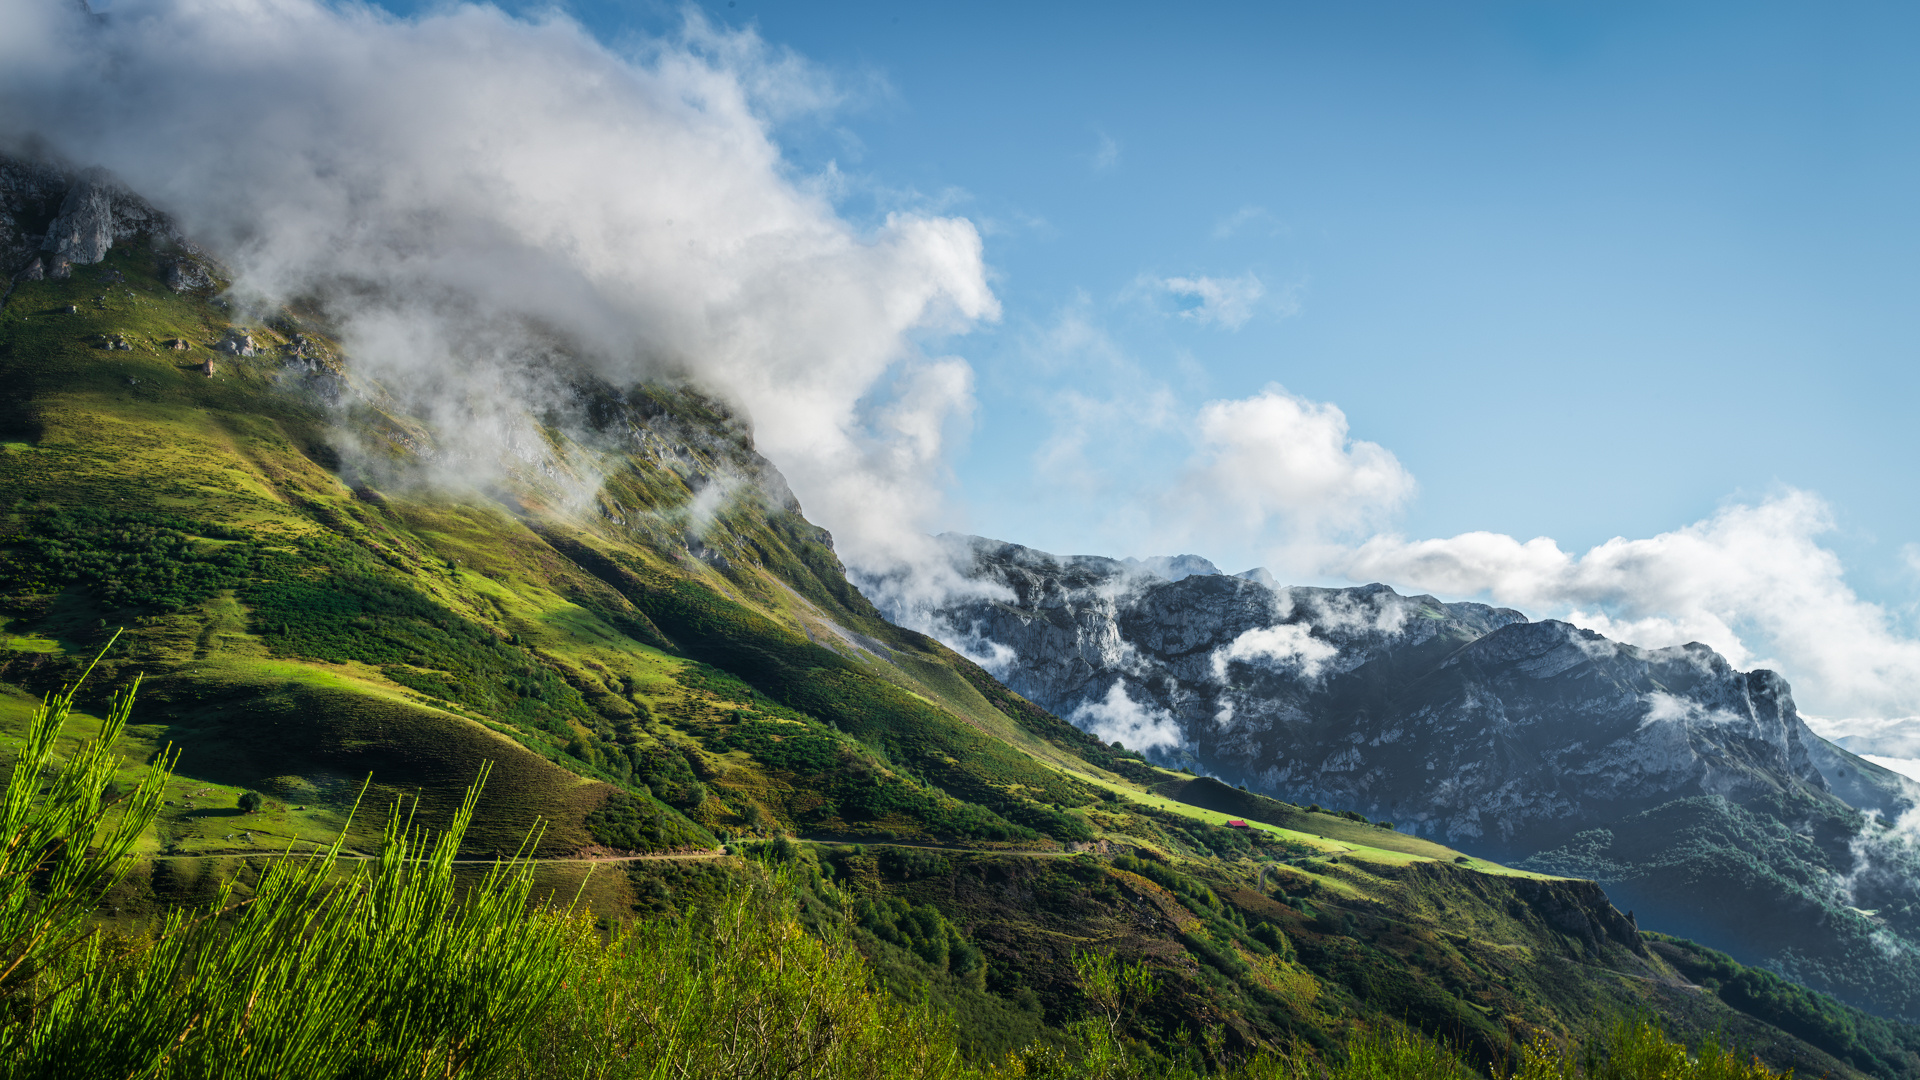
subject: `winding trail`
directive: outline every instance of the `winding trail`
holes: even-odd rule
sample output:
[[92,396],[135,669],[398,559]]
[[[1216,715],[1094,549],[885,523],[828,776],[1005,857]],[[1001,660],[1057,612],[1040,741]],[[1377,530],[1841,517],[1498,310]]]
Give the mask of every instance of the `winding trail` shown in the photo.
[[[659,861],[705,860],[726,857],[726,852],[720,849],[691,852],[661,853],[625,856],[539,857],[517,860],[508,857],[455,859],[453,865],[488,865],[518,861],[538,863],[577,863],[590,864]],[[325,856],[324,852],[253,851],[215,853],[195,855],[160,855],[148,856],[154,861],[186,861],[243,858],[317,858]],[[376,855],[343,852],[337,858],[341,861],[372,861],[381,857]],[[422,858],[410,861],[427,861]]]

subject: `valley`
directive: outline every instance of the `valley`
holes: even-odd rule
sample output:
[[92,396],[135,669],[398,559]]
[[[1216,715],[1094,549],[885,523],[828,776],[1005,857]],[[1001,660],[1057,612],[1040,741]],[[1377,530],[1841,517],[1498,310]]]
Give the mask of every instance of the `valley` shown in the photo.
[[[1212,1072],[1278,1050],[1338,1063],[1360,1032],[1413,1032],[1477,1070],[1506,1068],[1537,1037],[1572,1046],[1645,1015],[1691,1047],[1717,1034],[1776,1069],[1837,1077],[1919,1077],[1904,869],[1849,885],[1863,915],[1838,913],[1826,876],[1869,828],[1838,790],[1910,810],[1911,790],[1842,750],[1811,751],[1782,682],[1692,654],[1648,656],[1508,612],[1365,590],[1317,593],[1293,621],[1276,621],[1271,586],[1212,574],[1148,584],[1124,606],[1104,589],[1119,571],[1027,553],[984,563],[1033,590],[952,612],[953,646],[890,621],[850,582],[838,557],[729,407],[682,377],[615,387],[556,352],[542,358],[556,390],[480,483],[447,483],[444,434],[358,371],[321,298],[267,306],[235,300],[225,270],[130,193],[111,189],[100,257],[17,275],[0,313],[0,619],[0,748],[14,754],[38,703],[91,668],[63,747],[100,729],[111,692],[140,683],[116,783],[132,786],[173,749],[180,757],[129,875],[101,901],[100,924],[135,936],[156,918],[258,887],[264,864],[341,843],[341,867],[380,855],[387,807],[411,799],[415,824],[460,832],[446,871],[463,882],[522,852],[537,896],[575,896],[595,925],[677,926],[777,879],[776,924],[853,942],[875,988],[950,1025],[969,1069],[1077,1051],[1076,1029],[1102,1008],[1082,967],[1091,954],[1150,971],[1160,991],[1112,1023],[1139,1063]],[[1493,761],[1571,761],[1551,777],[1482,770],[1481,703],[1538,683],[1537,717],[1562,708],[1638,733],[1649,679],[1687,708],[1745,707],[1736,724],[1666,726],[1594,762],[1515,734]],[[1166,666],[1122,692],[1180,719],[1180,739],[1135,745],[1091,733],[1082,705],[1105,701],[1126,649]],[[1710,915],[1748,888],[1756,911],[1804,896],[1820,934],[1797,937],[1792,959],[1727,933]],[[0,166],[14,236],[51,228],[72,178],[18,161]],[[1420,709],[1450,722],[1444,771],[1406,731]],[[966,656],[976,638],[1005,644],[1025,665],[988,670]],[[1875,967],[1845,949],[1895,934],[1895,958]],[[1273,647],[1213,659],[1260,630]],[[1262,725],[1212,725],[1225,702]],[[465,822],[466,788],[486,769],[486,785]],[[1783,983],[1774,966],[1834,998]]]

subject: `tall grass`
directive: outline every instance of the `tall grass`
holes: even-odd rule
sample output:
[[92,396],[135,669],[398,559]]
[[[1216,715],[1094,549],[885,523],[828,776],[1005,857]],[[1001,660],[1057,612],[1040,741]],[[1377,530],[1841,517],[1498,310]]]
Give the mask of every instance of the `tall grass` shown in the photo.
[[[57,742],[71,714],[80,683],[44,700],[34,713],[10,769],[0,804],[0,932],[0,997],[14,1014],[33,1012],[59,991],[60,983],[47,972],[92,938],[89,918],[99,899],[120,882],[132,864],[131,851],[158,811],[171,762],[166,756],[133,791],[116,795],[114,779],[123,762],[113,751],[130,715],[138,679],[114,697],[97,737],[83,742],[61,762],[56,757]],[[2,1039],[18,1025],[9,1025],[0,1035]]]
[[566,916],[531,902],[533,863],[524,859],[496,863],[475,887],[460,889],[452,861],[480,794],[476,783],[447,831],[430,837],[395,807],[379,860],[342,874],[339,842],[316,859],[290,855],[274,861],[247,900],[237,900],[231,881],[212,904],[171,914],[147,939],[122,948],[100,935],[45,977],[68,984],[26,1022],[10,1029],[4,1061],[8,1075],[214,1078],[455,1076],[492,1073],[513,1055],[519,1034],[546,1010],[570,963],[577,930]]
[[797,920],[796,887],[784,871],[760,877],[710,911],[631,924],[603,947],[593,938],[575,951],[567,983],[544,1022],[523,1045],[523,1057],[502,1075],[607,1080],[695,1077],[717,1080],[788,1077],[913,1080],[968,1075],[949,1026],[924,1009],[905,1008],[877,987],[845,924],[816,937]]
[[[117,800],[111,782],[121,762],[111,752],[134,704],[132,687],[115,698],[99,735],[56,762],[56,743],[73,707],[73,690],[49,699],[33,717],[0,804],[0,1077],[111,1077],[191,1080],[443,1078],[623,1080],[805,1078],[865,1080],[1107,1080],[1220,1076],[1252,1080],[1466,1080],[1479,1074],[1441,1044],[1396,1026],[1357,1031],[1335,1062],[1270,1050],[1237,1065],[1224,1061],[1219,1030],[1171,1057],[1129,1037],[1140,1004],[1159,989],[1146,967],[1097,953],[1075,958],[1087,1017],[1064,1026],[1066,1046],[1031,1047],[990,1065],[963,1061],[951,1021],[881,990],[851,937],[852,915],[816,934],[802,927],[802,884],[785,872],[748,872],[746,886],[704,912],[632,923],[603,941],[589,920],[533,895],[533,862],[522,854],[493,864],[475,885],[461,887],[453,863],[486,781],[483,772],[445,832],[431,836],[396,805],[378,858],[349,868],[338,843],[312,859],[289,851],[270,865],[246,899],[231,881],[212,904],[176,912],[133,940],[90,929],[88,913],[126,873],[134,843],[154,817],[170,758]],[[1642,1019],[1572,1051],[1537,1040],[1499,1080],[1781,1080],[1762,1064],[1710,1042],[1694,1054]]]

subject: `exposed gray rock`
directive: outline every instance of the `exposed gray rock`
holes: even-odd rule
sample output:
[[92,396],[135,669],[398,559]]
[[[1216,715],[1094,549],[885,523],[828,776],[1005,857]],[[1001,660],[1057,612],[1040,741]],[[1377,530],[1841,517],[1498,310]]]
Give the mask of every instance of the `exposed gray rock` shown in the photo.
[[215,347],[218,351],[234,356],[251,357],[256,355],[256,348],[252,336],[236,330],[231,330]]
[[[1348,589],[1284,588],[1263,572],[1170,576],[1144,572],[1150,563],[1060,556],[974,537],[947,537],[956,569],[981,588],[930,615],[938,636],[984,663],[1013,689],[1104,739],[1278,799],[1355,811],[1487,856],[1552,873],[1596,878],[1647,916],[1647,925],[1700,939],[1884,1014],[1920,1021],[1920,853],[1893,820],[1920,811],[1920,787],[1819,738],[1799,717],[1786,681],[1771,671],[1740,672],[1706,645],[1640,649],[1558,621],[1531,621],[1511,610],[1398,594],[1381,584]],[[1548,921],[1590,944],[1614,932],[1556,910]]]
[[180,238],[170,219],[143,200],[117,185],[106,172],[97,168],[75,171],[49,161],[0,154],[0,257],[5,265],[19,265],[39,251],[49,255],[44,268],[48,275],[63,280],[71,266],[98,263],[114,245],[144,232],[191,250],[191,246]]
[[168,287],[177,292],[209,287],[214,283],[205,268],[192,259],[182,256],[169,259],[163,265],[163,278]]
[[1589,826],[1681,797],[1716,794],[1739,799],[1789,786],[1823,795],[1832,788],[1809,752],[1834,753],[1799,720],[1786,683],[1771,671],[1739,672],[1702,644],[1653,651],[1623,645],[1561,622],[1531,622],[1515,611],[1399,595],[1381,584],[1349,589],[1277,588],[1252,575],[1193,574],[1171,581],[1126,563],[1090,557],[1061,558],[1013,545],[969,538],[954,541],[970,576],[1005,587],[1012,601],[973,600],[939,612],[949,642],[988,659],[1012,689],[1106,738],[1277,797],[1349,808],[1442,839],[1507,853],[1535,850]]
[[114,191],[103,169],[90,169],[81,173],[68,188],[57,217],[49,226],[43,246],[58,258],[77,264],[99,263],[111,248],[114,238]]
[[43,261],[39,256],[35,256],[24,269],[16,275],[16,280],[35,281],[43,280],[46,275]]

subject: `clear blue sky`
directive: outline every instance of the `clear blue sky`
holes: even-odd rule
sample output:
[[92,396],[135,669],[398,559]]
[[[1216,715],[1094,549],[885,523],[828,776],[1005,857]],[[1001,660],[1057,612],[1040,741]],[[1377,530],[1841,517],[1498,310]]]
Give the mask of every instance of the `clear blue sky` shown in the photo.
[[[1710,3],[808,4],[738,0],[703,7],[718,24],[749,27],[865,90],[829,121],[782,132],[799,170],[834,164],[851,179],[843,210],[856,219],[902,204],[938,207],[981,223],[1004,319],[941,347],[966,357],[978,371],[979,421],[955,469],[973,530],[1059,550],[1115,546],[1060,512],[1029,476],[1061,390],[1142,379],[1168,388],[1181,407],[1254,393],[1270,381],[1345,410],[1354,435],[1390,449],[1421,485],[1395,527],[1416,538],[1484,528],[1581,550],[1613,536],[1647,537],[1791,485],[1827,498],[1842,528],[1829,539],[1861,593],[1901,609],[1917,592],[1900,548],[1920,536],[1920,513],[1911,497],[1920,273],[1920,8],[1896,4]],[[1238,330],[1168,317],[1168,298],[1142,298],[1145,278],[1253,275],[1268,295]],[[608,40],[675,27],[678,7],[576,0],[563,6]],[[1110,342],[1124,374],[1048,355],[1046,331],[1071,312]]]

